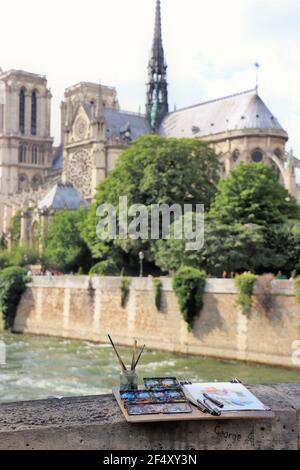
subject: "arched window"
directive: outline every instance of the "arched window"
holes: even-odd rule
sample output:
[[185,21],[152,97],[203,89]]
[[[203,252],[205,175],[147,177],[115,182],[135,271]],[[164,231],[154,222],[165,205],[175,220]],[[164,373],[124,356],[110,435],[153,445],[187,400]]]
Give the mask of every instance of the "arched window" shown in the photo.
[[25,145],[21,144],[19,147],[19,159],[18,157],[19,163],[26,163],[26,154],[27,150]]
[[282,156],[282,153],[280,149],[278,148],[277,147],[274,151],[274,153],[280,160]]
[[33,190],[37,190],[41,185],[42,183],[42,179],[39,175],[35,175],[32,179],[31,184]]
[[33,145],[32,148],[32,164],[38,164],[38,149],[36,145]]
[[36,91],[34,91],[32,92],[31,101],[31,133],[32,135],[36,135],[37,131],[37,95]]
[[255,149],[257,150],[254,150],[251,157],[252,157],[252,161],[255,163],[259,163],[262,162],[263,158],[263,154],[261,150],[259,149]]
[[19,129],[22,134],[24,134],[25,130],[25,90],[23,89],[21,89],[19,97]]
[[240,158],[241,155],[239,150],[237,149],[233,152],[232,157],[233,163],[237,163]]
[[18,185],[18,190],[20,191],[27,190],[28,188],[28,179],[26,175],[22,174],[19,176]]

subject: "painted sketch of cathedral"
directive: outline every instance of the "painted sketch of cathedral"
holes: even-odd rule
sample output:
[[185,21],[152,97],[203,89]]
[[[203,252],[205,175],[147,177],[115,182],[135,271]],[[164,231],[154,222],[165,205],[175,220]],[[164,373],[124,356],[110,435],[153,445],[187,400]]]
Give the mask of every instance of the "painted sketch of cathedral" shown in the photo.
[[167,73],[162,37],[160,0],[156,1],[155,30],[148,70],[146,114],[139,114],[120,110],[116,89],[98,84],[82,82],[66,89],[61,107],[61,145],[55,149],[50,131],[51,95],[45,76],[15,70],[5,72],[0,70],[0,235],[7,238],[10,220],[17,212],[21,210],[21,244],[35,244],[37,227],[44,226],[55,211],[62,209],[75,210],[91,201],[95,194],[96,185],[103,180],[115,166],[121,152],[141,135],[156,133],[164,137],[193,138],[208,141],[220,158],[223,178],[241,161],[249,162],[263,162],[271,166],[277,173],[280,181],[300,203],[300,187],[296,184],[295,169],[299,164],[292,154],[287,155],[285,148],[289,136],[259,96],[257,88],[174,111],[169,113]]

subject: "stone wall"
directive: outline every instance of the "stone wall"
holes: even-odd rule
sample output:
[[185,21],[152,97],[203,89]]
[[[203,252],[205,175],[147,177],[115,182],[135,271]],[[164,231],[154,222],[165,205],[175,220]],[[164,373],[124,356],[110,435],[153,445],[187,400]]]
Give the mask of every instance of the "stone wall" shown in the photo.
[[40,449],[83,450],[209,450],[217,449],[246,450],[300,450],[300,383],[268,386],[259,385],[248,387],[264,404],[271,407],[275,417],[270,419],[224,420],[200,421],[141,424],[128,424],[125,420],[112,396],[103,396],[57,399],[32,402],[14,403],[0,405],[0,449],[10,450],[15,449],[36,450]]
[[151,278],[133,278],[131,282],[130,294],[126,307],[122,308],[120,302],[120,278],[105,278],[81,276],[63,276],[50,279],[45,277],[36,277],[28,287],[21,300],[14,325],[14,331],[103,342],[107,342],[107,333],[111,334],[117,343],[131,346],[134,337],[151,348],[188,354],[196,354],[222,358],[246,360],[255,362],[300,368],[300,344],[299,340],[300,307],[297,303],[293,291],[293,284],[289,281],[274,281],[272,285],[272,303],[268,314],[262,312],[255,300],[252,312],[247,318],[236,306],[236,292],[233,281],[213,279],[207,282],[204,298],[204,308],[195,322],[193,331],[189,332],[181,316],[176,297],[172,290],[170,278],[163,278],[162,306],[161,311],[157,311],[154,301],[153,283]]

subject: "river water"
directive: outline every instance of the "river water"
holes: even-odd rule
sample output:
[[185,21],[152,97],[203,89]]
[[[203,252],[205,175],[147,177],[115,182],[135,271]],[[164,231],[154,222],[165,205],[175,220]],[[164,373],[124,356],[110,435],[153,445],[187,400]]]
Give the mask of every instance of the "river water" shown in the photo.
[[[113,351],[110,346],[80,341],[25,335],[0,334],[0,340],[6,344],[6,365],[0,365],[0,402],[41,399],[51,396],[73,396],[90,395],[110,393],[113,386],[118,384],[120,371]],[[166,352],[152,352],[148,351],[143,356],[138,370],[140,378],[160,376],[176,376],[180,378],[186,377],[194,381],[226,381],[237,376],[243,383],[274,383],[300,381],[300,372],[291,370],[243,363],[239,362],[198,357],[188,357]],[[130,364],[130,348],[120,348],[120,352]]]

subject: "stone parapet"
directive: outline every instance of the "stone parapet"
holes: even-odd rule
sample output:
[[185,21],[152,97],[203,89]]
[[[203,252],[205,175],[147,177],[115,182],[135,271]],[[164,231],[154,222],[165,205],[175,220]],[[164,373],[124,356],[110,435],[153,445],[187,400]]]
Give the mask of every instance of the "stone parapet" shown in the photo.
[[104,450],[236,450],[266,450],[270,449],[281,450],[285,449],[300,450],[300,383],[267,386],[263,385],[249,386],[250,390],[267,405],[271,406],[275,416],[271,419],[215,421],[204,421],[140,424],[127,424],[112,395],[88,397],[57,399],[6,404],[0,405],[0,449],[21,449]]

